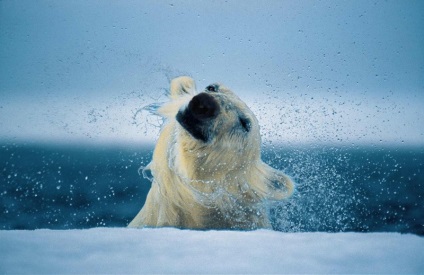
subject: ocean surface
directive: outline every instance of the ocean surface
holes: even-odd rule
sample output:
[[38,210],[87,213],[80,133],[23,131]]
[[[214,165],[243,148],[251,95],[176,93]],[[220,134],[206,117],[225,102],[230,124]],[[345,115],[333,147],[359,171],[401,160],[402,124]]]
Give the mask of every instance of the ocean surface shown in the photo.
[[[275,146],[269,145],[263,148],[263,160],[275,168],[280,169],[293,178],[296,183],[296,192],[291,199],[277,203],[269,203],[274,230],[289,232],[398,232],[424,235],[424,147],[350,146]],[[154,146],[112,146],[17,144],[3,142],[0,147],[0,230],[23,229],[78,229],[98,227],[125,227],[142,207],[151,183],[138,173],[138,169],[150,162]]]

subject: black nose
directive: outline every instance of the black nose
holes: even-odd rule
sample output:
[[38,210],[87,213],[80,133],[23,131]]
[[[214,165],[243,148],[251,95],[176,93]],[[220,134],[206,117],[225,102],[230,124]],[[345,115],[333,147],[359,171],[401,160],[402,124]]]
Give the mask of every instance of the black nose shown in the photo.
[[217,116],[219,112],[219,106],[216,100],[210,95],[206,93],[201,93],[193,97],[188,106],[188,111],[192,113],[196,118],[201,119],[208,119],[213,118]]

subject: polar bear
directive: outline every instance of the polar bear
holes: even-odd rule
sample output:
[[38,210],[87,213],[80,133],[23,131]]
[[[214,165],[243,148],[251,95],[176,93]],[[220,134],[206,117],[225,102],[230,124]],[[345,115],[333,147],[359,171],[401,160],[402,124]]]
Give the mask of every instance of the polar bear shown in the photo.
[[185,76],[171,80],[169,102],[163,105],[156,112],[165,118],[153,155],[152,161],[143,170],[144,175],[148,173],[152,176],[152,185],[142,209],[130,223],[128,227],[160,227],[167,226],[194,229],[232,229],[249,230],[261,228],[271,228],[268,212],[267,202],[287,198],[293,193],[294,185],[291,179],[282,172],[270,167],[261,160],[260,146],[261,140],[258,121],[246,104],[229,89],[219,84],[208,85],[203,92],[197,93],[194,80]]

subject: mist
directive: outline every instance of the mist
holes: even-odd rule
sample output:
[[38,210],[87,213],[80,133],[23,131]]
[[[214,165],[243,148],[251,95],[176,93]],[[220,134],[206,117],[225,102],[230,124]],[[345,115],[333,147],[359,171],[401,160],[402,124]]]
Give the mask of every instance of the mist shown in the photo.
[[212,82],[221,82],[238,94],[254,111],[260,122],[264,142],[299,143],[423,144],[424,127],[424,3],[420,1],[318,1],[212,1],[207,3],[195,1],[74,1],[70,2],[40,1],[0,1],[0,139],[18,141],[77,142],[124,142],[139,143],[154,142],[162,120],[141,109],[145,106],[157,102],[164,102],[170,79],[180,75],[189,75],[196,79],[199,92]]

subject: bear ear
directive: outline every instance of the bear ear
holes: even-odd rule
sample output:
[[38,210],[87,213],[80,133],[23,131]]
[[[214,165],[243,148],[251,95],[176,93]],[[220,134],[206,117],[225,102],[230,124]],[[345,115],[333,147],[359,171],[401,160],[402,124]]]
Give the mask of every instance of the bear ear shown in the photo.
[[271,200],[279,200],[290,197],[293,193],[295,188],[293,181],[286,175],[282,172],[278,170],[271,167],[265,163],[261,162],[258,167],[259,171],[263,176],[263,181],[265,185],[266,195],[265,194],[266,199]]
[[170,95],[169,95],[171,99],[176,99],[182,96],[187,95],[194,95],[196,90],[196,86],[194,80],[190,77],[186,76],[182,76],[173,79],[170,84]]

